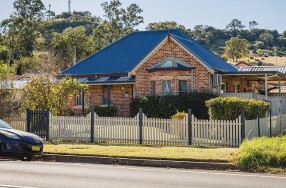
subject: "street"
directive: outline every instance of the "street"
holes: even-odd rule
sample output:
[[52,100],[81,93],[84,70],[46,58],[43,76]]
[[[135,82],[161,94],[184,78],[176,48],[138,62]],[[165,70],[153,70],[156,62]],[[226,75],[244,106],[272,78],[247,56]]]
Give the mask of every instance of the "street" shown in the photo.
[[118,188],[136,187],[137,188],[144,187],[153,188],[151,187],[162,188],[174,187],[178,188],[182,187],[217,188],[222,188],[226,187],[239,188],[247,187],[256,188],[267,188],[271,187],[276,188],[286,188],[286,176],[266,174],[258,174],[234,172],[212,171],[175,169],[125,166],[111,165],[86,164],[74,163],[42,162],[38,161],[30,162],[15,161],[3,159],[0,159],[0,188],[6,187],[13,188],[33,188],[31,187],[44,188],[49,187],[53,188],[60,187],[77,188],[100,187],[109,188],[107,187]]

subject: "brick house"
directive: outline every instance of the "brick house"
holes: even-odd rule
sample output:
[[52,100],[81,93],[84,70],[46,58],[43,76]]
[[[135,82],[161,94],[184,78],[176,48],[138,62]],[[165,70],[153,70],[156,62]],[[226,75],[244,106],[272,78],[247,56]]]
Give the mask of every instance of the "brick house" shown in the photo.
[[[138,96],[155,95],[162,95],[177,94],[183,92],[202,91],[219,92],[237,92],[241,89],[237,87],[236,82],[242,80],[237,75],[238,69],[234,66],[226,62],[195,41],[178,29],[168,30],[144,31],[134,32],[126,36],[62,72],[59,76],[61,77],[69,75],[76,78],[81,82],[88,84],[88,90],[86,107],[98,105],[103,106],[114,105],[118,107],[119,116],[129,116],[129,105],[133,98]],[[78,92],[73,109],[80,109],[82,105],[81,101],[82,93]],[[222,76],[226,74],[225,78]]]

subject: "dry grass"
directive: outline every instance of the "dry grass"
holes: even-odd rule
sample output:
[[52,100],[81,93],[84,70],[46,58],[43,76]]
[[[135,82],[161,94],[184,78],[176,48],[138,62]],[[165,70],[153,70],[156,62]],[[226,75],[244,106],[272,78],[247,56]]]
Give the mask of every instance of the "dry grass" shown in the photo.
[[[267,64],[271,64],[275,66],[286,66],[286,56],[281,57],[277,56],[278,57],[274,56],[271,56],[267,57],[254,57],[254,59],[250,59],[246,57],[246,58],[239,59],[239,61],[244,61],[249,63],[251,64],[255,63],[256,65],[258,61],[255,61],[255,59],[256,59],[263,62],[263,63]],[[237,64],[235,63],[230,60],[228,61],[232,63],[233,64]]]
[[212,161],[229,162],[234,160],[234,156],[238,149],[232,148],[205,148],[183,147],[159,147],[137,146],[111,146],[99,145],[65,144],[51,145],[53,144],[46,144],[44,147],[44,152],[47,153],[68,154],[85,155],[107,156],[114,157],[129,157],[142,158],[165,159],[185,160],[206,161]]

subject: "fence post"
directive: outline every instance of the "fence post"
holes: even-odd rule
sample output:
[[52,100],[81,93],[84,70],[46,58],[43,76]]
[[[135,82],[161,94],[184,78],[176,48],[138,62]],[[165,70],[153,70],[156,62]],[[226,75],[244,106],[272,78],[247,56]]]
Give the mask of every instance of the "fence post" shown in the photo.
[[26,131],[29,132],[30,132],[30,117],[31,119],[30,115],[30,111],[28,107],[26,110],[26,125],[27,123]]
[[142,144],[143,142],[143,113],[142,108],[139,108],[139,144]]
[[191,145],[192,145],[192,122],[191,124],[192,120],[192,110],[190,109],[188,109],[188,124],[187,122],[188,130],[188,144]]
[[257,115],[258,127],[258,137],[262,136],[260,134],[260,120],[259,115]]
[[245,140],[245,112],[243,109],[241,112],[241,142],[244,138]]
[[272,137],[272,117],[271,108],[269,112],[270,120],[270,137]]
[[49,138],[49,133],[50,119],[50,111],[49,107],[46,111],[46,139],[48,142]]
[[91,129],[91,137],[90,140],[91,138],[91,143],[94,143],[94,119],[95,121],[94,117],[95,119],[94,107],[91,107],[90,114],[91,112],[91,117],[90,115],[91,119],[91,123],[90,121]]

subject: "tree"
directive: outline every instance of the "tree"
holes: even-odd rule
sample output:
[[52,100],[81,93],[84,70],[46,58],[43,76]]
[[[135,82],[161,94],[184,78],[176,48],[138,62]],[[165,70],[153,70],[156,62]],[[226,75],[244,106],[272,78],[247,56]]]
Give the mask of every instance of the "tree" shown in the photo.
[[202,44],[206,45],[207,47],[211,47],[215,40],[215,36],[214,35],[216,32],[216,30],[212,27],[205,25],[206,26],[200,25],[196,25],[191,33],[191,35],[194,39]]
[[9,49],[5,46],[0,45],[0,64],[3,63],[7,63],[9,59],[9,55],[10,53]]
[[16,16],[20,16],[24,18],[24,19],[33,20],[37,20],[43,18],[43,12],[45,9],[45,7],[41,0],[16,0],[13,5],[14,5],[14,9],[16,9],[16,12],[14,13]]
[[238,59],[248,55],[249,53],[248,48],[248,44],[247,40],[243,39],[239,39],[238,37],[233,37],[228,41],[226,42],[225,53],[227,57],[232,59],[233,61],[237,62]]
[[143,12],[141,8],[137,5],[136,4],[132,4],[125,9],[121,8],[120,8],[122,4],[119,0],[112,0],[110,3],[106,2],[102,3],[101,5],[105,13],[104,17],[106,18],[98,27],[98,28],[93,31],[93,35],[95,43],[96,47],[95,45],[96,50],[102,49],[104,47],[126,35],[130,33],[135,29],[133,28],[137,26],[142,23],[143,23],[143,17],[138,15],[139,14]]
[[2,119],[9,116],[17,111],[19,107],[19,102],[16,98],[15,91],[13,85],[13,78],[15,74],[16,67],[14,66],[9,66],[9,64],[1,64],[0,62],[0,119]]
[[77,60],[80,60],[88,56],[92,53],[94,52],[94,45],[93,38],[86,35],[86,31],[84,27],[80,25],[80,27],[73,28],[69,28],[65,29],[63,33],[53,33],[53,38],[51,42],[51,46],[52,50],[53,53],[56,58],[57,65],[59,68],[61,70],[66,68],[72,64],[72,59],[74,55],[75,51],[74,52],[74,47],[76,47],[76,56]]
[[249,24],[249,29],[251,30],[255,28],[258,24],[256,21],[250,21]]
[[231,21],[226,27],[226,29],[232,30],[236,30],[235,31],[243,29],[245,27],[241,22],[241,21],[237,19],[235,19],[231,20]]
[[86,89],[85,85],[80,83],[75,79],[69,77],[63,78],[58,82],[52,77],[47,75],[43,75],[45,76],[37,77],[32,81],[24,88],[22,106],[23,109],[29,108],[33,110],[43,110],[50,107],[51,112],[55,115],[59,115],[65,110],[69,108],[69,104],[68,102],[75,93],[77,91],[81,91]]
[[38,38],[39,34],[37,31],[37,27],[36,22],[25,19],[22,17],[12,17],[10,18],[2,21],[1,26],[6,37],[4,41],[5,44],[8,48],[10,52],[10,63],[11,65],[21,58],[22,57],[30,57],[33,55],[33,51],[35,47],[37,38]]
[[273,35],[267,32],[263,32],[265,33],[261,33],[259,36],[259,40],[263,42],[264,42],[264,44],[268,47],[269,47],[273,46],[274,42],[274,38]]

